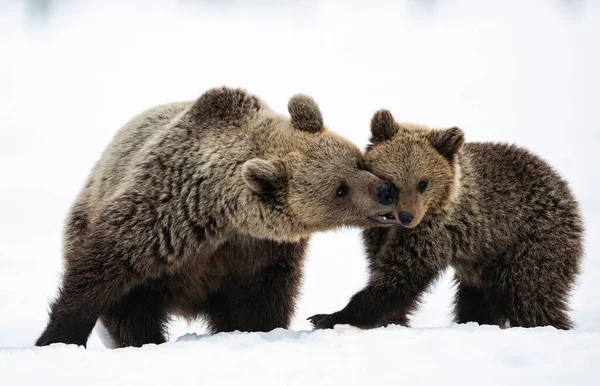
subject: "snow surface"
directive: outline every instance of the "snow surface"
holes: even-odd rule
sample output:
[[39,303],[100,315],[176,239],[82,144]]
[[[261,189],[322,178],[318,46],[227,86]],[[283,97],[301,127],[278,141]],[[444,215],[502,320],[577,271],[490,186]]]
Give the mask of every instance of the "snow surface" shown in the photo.
[[[14,1],[0,1],[0,316],[0,385],[53,384],[264,384],[503,384],[600,384],[600,245],[596,237],[600,226],[600,156],[600,3],[595,1],[451,1],[357,2],[260,0],[251,4],[239,1],[55,1],[46,9],[44,0]],[[338,310],[366,282],[365,261],[357,230],[349,229],[314,236],[309,252],[302,295],[291,331],[205,336],[203,325],[172,321],[170,343],[138,349],[106,350],[94,331],[87,350],[59,345],[41,349],[31,347],[46,323],[48,301],[54,297],[61,270],[62,221],[91,167],[119,126],[133,115],[150,106],[168,101],[196,98],[204,89],[223,84],[244,87],[264,98],[276,111],[285,112],[288,98],[299,91],[312,94],[321,107],[328,126],[363,147],[368,139],[368,123],[375,109],[388,107],[398,119],[440,126],[458,125],[464,129],[468,139],[516,142],[547,158],[570,182],[584,212],[587,230],[585,264],[572,302],[576,331],[560,332],[550,328],[500,330],[490,326],[455,326],[450,322],[451,277],[446,273],[424,299],[422,310],[413,318],[413,329],[393,327],[365,332],[345,329],[309,332],[308,315]]]
[[0,371],[6,375],[6,385],[87,385],[141,384],[146,385],[200,384],[335,385],[452,385],[456,384],[511,385],[597,385],[598,365],[600,358],[600,334],[578,332],[558,332],[551,328],[501,330],[495,327],[472,324],[449,328],[411,330],[399,326],[365,332],[349,331],[345,329],[310,332],[276,330],[269,333],[233,333],[198,337],[184,336],[176,343],[168,343],[160,346],[148,345],[140,349],[94,350],[62,345],[41,349],[3,349],[0,353]]

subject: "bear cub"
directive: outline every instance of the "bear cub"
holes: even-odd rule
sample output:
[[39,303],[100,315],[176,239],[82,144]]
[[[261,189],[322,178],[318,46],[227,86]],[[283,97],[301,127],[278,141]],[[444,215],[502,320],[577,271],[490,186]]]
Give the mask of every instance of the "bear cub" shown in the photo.
[[320,314],[309,318],[315,328],[331,328],[336,324],[349,324],[364,328],[371,328],[393,324],[408,325],[408,316],[417,309],[420,296],[448,266],[454,268],[456,289],[453,314],[455,322],[529,327],[550,325],[560,329],[569,329],[574,325],[567,314],[569,296],[579,272],[583,249],[582,244],[583,226],[578,205],[567,184],[545,161],[525,150],[513,145],[488,143],[464,143],[464,134],[458,127],[436,131],[424,126],[396,122],[388,110],[379,110],[371,120],[372,136],[365,155],[365,166],[373,173],[392,182],[400,192],[395,214],[403,226],[384,229],[371,228],[363,231],[370,274],[367,286],[353,296],[345,308],[332,314]]
[[289,327],[299,289],[308,239],[312,233],[344,226],[389,226],[397,197],[395,187],[363,169],[361,152],[354,144],[325,128],[319,107],[309,96],[301,95],[292,96],[288,104],[289,117],[275,113],[259,98],[241,89],[223,87],[208,90],[195,101],[173,103],[155,107],[133,118],[116,135],[97,163],[68,215],[64,241],[64,275],[57,299],[52,303],[48,325],[35,344],[41,346],[57,342],[84,345],[97,320],[101,320],[114,346],[121,347],[165,342],[166,325],[172,314],[206,321],[211,332],[240,331],[263,331]]

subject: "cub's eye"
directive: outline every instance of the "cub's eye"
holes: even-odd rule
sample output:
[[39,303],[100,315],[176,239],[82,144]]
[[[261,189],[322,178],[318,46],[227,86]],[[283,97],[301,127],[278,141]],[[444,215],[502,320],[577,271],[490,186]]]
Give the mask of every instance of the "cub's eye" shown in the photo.
[[348,185],[344,182],[338,187],[336,194],[337,197],[344,197],[348,195],[349,189]]
[[427,188],[428,186],[428,182],[426,181],[421,181],[417,184],[417,188],[420,192],[424,192]]

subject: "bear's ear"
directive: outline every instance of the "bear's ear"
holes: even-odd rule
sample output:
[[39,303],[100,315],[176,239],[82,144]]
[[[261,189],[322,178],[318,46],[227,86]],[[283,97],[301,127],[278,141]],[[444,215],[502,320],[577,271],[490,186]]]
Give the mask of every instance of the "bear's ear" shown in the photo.
[[316,102],[309,96],[301,94],[296,94],[288,101],[288,111],[291,117],[292,126],[296,129],[312,133],[316,133],[324,130],[322,114]]
[[242,177],[248,187],[254,192],[258,194],[273,194],[283,187],[287,179],[287,175],[284,165],[279,161],[268,161],[263,159],[256,158],[246,161],[242,166]]
[[213,120],[229,122],[233,122],[246,119],[256,114],[261,109],[262,103],[255,95],[248,93],[245,89],[222,86],[215,88],[209,89],[198,98],[191,107],[190,112],[195,119],[204,120]]
[[464,133],[459,127],[451,127],[453,128],[438,130],[432,130],[428,135],[428,139],[432,145],[439,153],[450,161],[453,161],[454,157],[461,149],[464,143]]
[[371,136],[370,141],[372,145],[384,142],[393,138],[393,137],[398,131],[398,127],[395,122],[394,118],[390,111],[385,109],[381,109],[374,114],[371,120]]

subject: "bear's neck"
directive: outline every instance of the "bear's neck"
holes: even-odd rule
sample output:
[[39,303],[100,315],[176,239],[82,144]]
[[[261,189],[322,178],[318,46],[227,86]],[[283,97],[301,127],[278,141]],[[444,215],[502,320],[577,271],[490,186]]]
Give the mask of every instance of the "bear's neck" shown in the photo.
[[454,180],[449,192],[446,202],[437,215],[442,222],[447,223],[451,223],[456,221],[462,211],[468,208],[463,208],[465,199],[465,194],[472,195],[478,195],[478,190],[476,184],[472,162],[468,154],[464,152],[460,152],[456,157],[454,168]]

